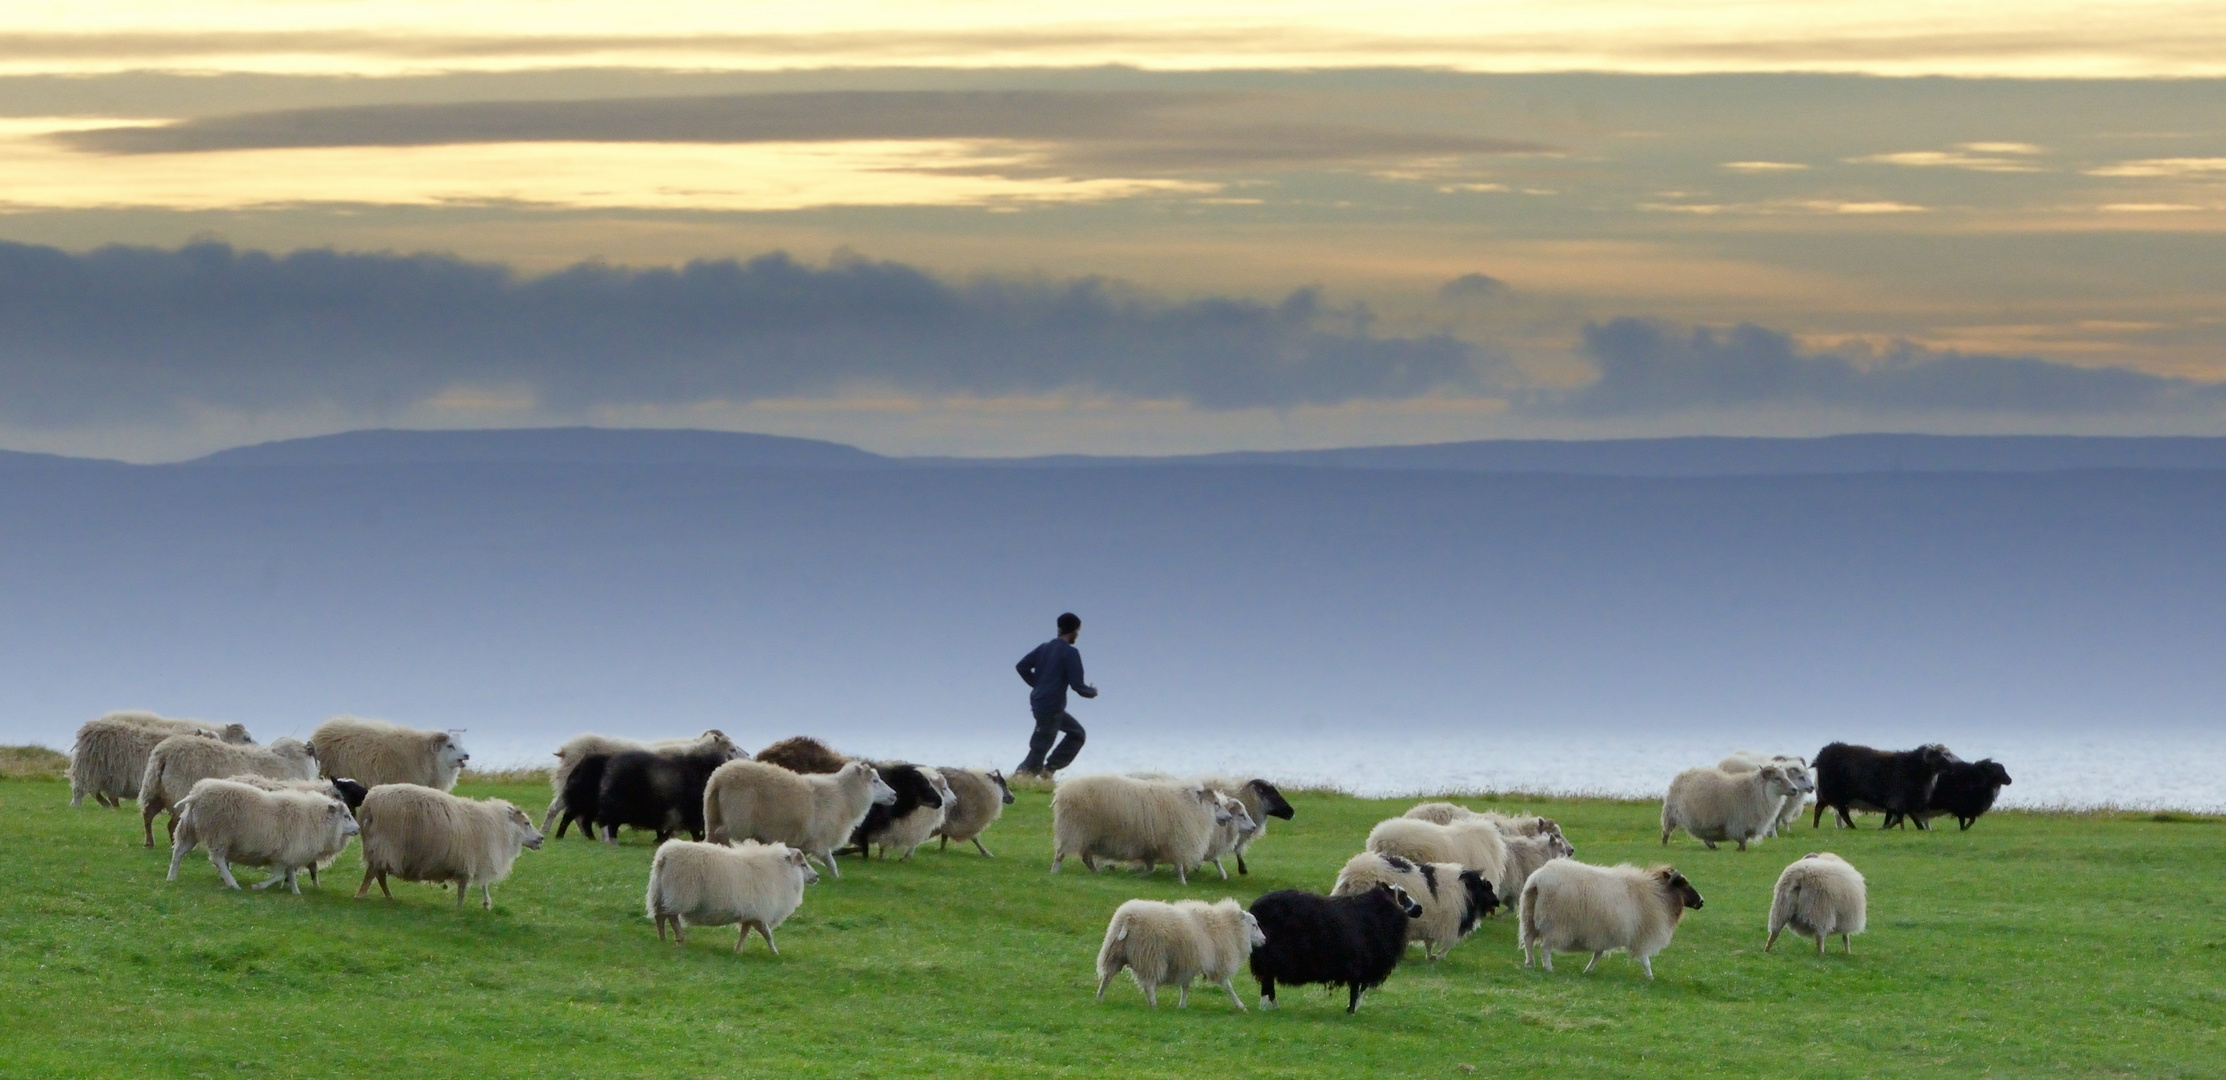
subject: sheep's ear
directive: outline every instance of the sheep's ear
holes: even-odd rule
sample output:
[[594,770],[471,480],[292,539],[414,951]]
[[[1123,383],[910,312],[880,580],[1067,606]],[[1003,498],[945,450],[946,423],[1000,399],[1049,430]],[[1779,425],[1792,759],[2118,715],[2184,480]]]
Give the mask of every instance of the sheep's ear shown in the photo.
[[1214,794],[1210,789],[1201,787],[1194,790],[1193,794],[1199,802],[1211,804],[1215,803]]

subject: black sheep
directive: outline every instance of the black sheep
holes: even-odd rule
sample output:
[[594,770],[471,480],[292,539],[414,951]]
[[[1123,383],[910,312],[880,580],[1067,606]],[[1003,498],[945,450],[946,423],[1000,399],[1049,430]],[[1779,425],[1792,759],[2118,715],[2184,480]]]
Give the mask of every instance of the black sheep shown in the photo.
[[335,791],[352,813],[359,809],[369,790],[367,786],[351,778],[333,778],[329,782]]
[[[1835,742],[1820,750],[1812,766],[1816,787],[1816,805],[1811,828],[1820,827],[1824,810],[1833,808],[1841,825],[1855,827],[1849,811],[1856,810],[1908,815],[1924,811],[1941,774],[1947,769],[1951,756],[1943,746],[1929,745],[1910,751],[1890,752]],[[1920,820],[1920,828],[1930,827]]]
[[889,828],[896,821],[922,808],[935,809],[943,807],[943,799],[927,776],[916,766],[909,763],[872,763],[883,779],[896,793],[896,800],[890,804],[873,804],[864,819],[853,831],[851,842],[862,857],[869,855],[868,848],[872,838]]
[[684,828],[698,842],[704,837],[703,799],[709,775],[730,759],[722,749],[681,752],[628,751],[609,757],[596,798],[595,824],[606,840],[614,841],[619,826],[654,830],[660,844]]
[[561,794],[561,805],[565,808],[555,830],[555,837],[561,838],[569,824],[579,821],[583,838],[594,839],[599,793],[612,754],[596,753],[587,755],[574,764]]
[[1348,1014],[1356,1011],[1364,990],[1381,985],[1396,967],[1404,951],[1409,921],[1422,915],[1422,907],[1397,885],[1380,884],[1364,893],[1330,898],[1298,890],[1280,890],[1258,898],[1250,908],[1266,939],[1250,956],[1250,969],[1260,985],[1264,1008],[1276,1005],[1276,983],[1345,985],[1349,990]]
[[[1247,785],[1257,798],[1261,815],[1291,821],[1295,816],[1295,810],[1275,786],[1264,779],[1254,778]],[[1249,874],[1244,851],[1241,847],[1235,854],[1240,874]]]
[[[1929,819],[1939,816],[1951,816],[1959,820],[1960,830],[1968,830],[1977,819],[1990,809],[1998,796],[2000,788],[2012,782],[2005,768],[1990,757],[1976,762],[1951,760],[1934,788],[1924,811],[1911,815],[1921,828],[1929,828]],[[1888,819],[1888,826],[1899,824],[1900,814]]]

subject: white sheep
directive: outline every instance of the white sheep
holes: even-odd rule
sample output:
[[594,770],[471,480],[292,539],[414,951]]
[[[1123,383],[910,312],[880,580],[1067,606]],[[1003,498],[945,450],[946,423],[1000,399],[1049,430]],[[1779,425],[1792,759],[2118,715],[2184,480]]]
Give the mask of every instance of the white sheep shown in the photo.
[[676,945],[685,945],[684,927],[734,925],[739,928],[734,951],[741,952],[752,927],[758,930],[774,955],[778,955],[772,932],[801,906],[805,886],[818,882],[820,876],[809,866],[807,853],[783,844],[762,844],[746,840],[730,845],[672,839],[659,846],[653,858],[645,901],[647,913],[656,923],[661,942],[669,922]]
[[1178,985],[1178,1007],[1186,1006],[1191,982],[1198,978],[1222,987],[1240,1012],[1246,1009],[1231,983],[1254,949],[1266,941],[1257,920],[1232,898],[1212,904],[1190,899],[1171,903],[1139,899],[1123,902],[1111,919],[1095,965],[1099,976],[1096,1000],[1103,1003],[1109,983],[1125,967],[1152,1007],[1156,1008],[1156,990],[1163,985]]
[[219,727],[194,720],[165,718],[152,713],[129,711],[111,713],[86,723],[77,731],[67,773],[71,786],[70,806],[80,806],[85,795],[93,795],[99,805],[113,809],[124,799],[137,799],[148,755],[164,738],[179,734],[204,734],[240,745],[253,742],[243,725],[235,723]]
[[1001,770],[984,771],[944,767],[936,770],[942,775],[957,799],[957,805],[948,812],[934,834],[940,837],[939,850],[945,849],[950,841],[972,842],[984,857],[994,857],[979,838],[987,828],[1001,817],[1005,806],[1013,802],[1014,798]]
[[[349,802],[349,792],[342,790],[343,783],[354,786],[353,794],[359,798],[366,791],[351,780],[345,782],[325,779],[279,779],[252,773],[242,773],[223,778],[229,782],[245,784],[267,792],[288,791],[306,792],[338,799],[345,805]],[[181,812],[172,835],[173,852],[180,845],[193,846],[187,834],[191,824]],[[326,857],[307,866],[313,886],[318,883],[318,873],[328,867],[334,858]],[[331,854],[337,857],[338,849]]]
[[1777,765],[1785,771],[1795,790],[1793,794],[1786,797],[1768,834],[1772,836],[1785,835],[1804,812],[1807,795],[1816,791],[1814,776],[1805,758],[1792,755],[1765,756],[1751,751],[1740,750],[1725,758],[1718,767],[1728,773],[1753,772],[1766,765]]
[[1251,816],[1242,800],[1221,790],[1214,790],[1215,798],[1222,812],[1216,815],[1216,823],[1212,837],[1201,857],[1201,864],[1210,862],[1226,882],[1228,875],[1222,861],[1225,857],[1234,856],[1241,858],[1240,852],[1263,831],[1264,825]]
[[1532,874],[1520,895],[1518,942],[1524,953],[1526,969],[1537,953],[1549,973],[1554,952],[1589,952],[1592,956],[1584,971],[1589,973],[1605,953],[1621,949],[1639,961],[1648,978],[1652,979],[1651,958],[1669,944],[1685,910],[1702,908],[1703,899],[1682,874],[1667,866],[1643,870],[1625,863],[1606,868],[1558,858]]
[[1752,772],[1734,773],[1706,766],[1685,770],[1671,782],[1661,810],[1661,843],[1666,845],[1672,833],[1681,827],[1713,851],[1721,840],[1736,842],[1738,850],[1746,851],[1748,842],[1759,840],[1775,826],[1782,803],[1796,790],[1782,767],[1767,764]]
[[1770,952],[1782,930],[1789,927],[1801,936],[1814,938],[1819,956],[1824,955],[1828,938],[1835,933],[1841,936],[1845,953],[1852,954],[1851,936],[1865,930],[1867,887],[1864,877],[1842,858],[1829,852],[1810,853],[1787,866],[1776,882],[1765,949]]
[[1180,882],[1187,884],[1187,872],[1201,864],[1218,828],[1230,817],[1209,788],[1174,781],[1101,774],[1061,781],[1054,791],[1052,802],[1055,852],[1051,872],[1058,872],[1066,858],[1076,856],[1095,874],[1099,859],[1139,863],[1147,875],[1163,862],[1174,865]]
[[457,883],[457,908],[461,910],[466,894],[475,886],[482,892],[484,909],[492,910],[491,886],[507,878],[522,849],[539,849],[544,838],[521,809],[502,799],[469,800],[424,785],[387,784],[371,788],[358,812],[365,872],[355,898],[364,898],[375,879],[387,900],[393,897],[387,881],[390,875],[408,881]]
[[1506,876],[1508,862],[1507,841],[1494,823],[1479,816],[1442,825],[1416,818],[1385,819],[1370,831],[1365,847],[1371,852],[1401,856],[1416,863],[1450,862],[1477,871],[1497,888]]
[[589,733],[579,734],[566,741],[555,753],[558,765],[551,778],[553,796],[539,828],[546,833],[557,816],[564,809],[563,794],[566,783],[580,761],[594,754],[611,755],[636,750],[656,752],[686,753],[704,750],[722,751],[729,760],[749,757],[719,729],[710,729],[695,737],[646,741]]
[[379,720],[336,715],[314,730],[310,740],[327,777],[351,777],[370,787],[394,784],[412,784],[450,792],[469,757],[455,735],[448,732],[412,729]]
[[1401,887],[1422,909],[1422,916],[1407,921],[1407,941],[1423,945],[1427,959],[1436,961],[1469,935],[1500,902],[1497,892],[1480,873],[1450,862],[1417,863],[1400,856],[1364,851],[1352,857],[1339,872],[1330,895],[1337,896],[1364,894],[1380,883]]
[[1457,821],[1478,819],[1491,822],[1506,837],[1551,835],[1558,836],[1562,835],[1557,823],[1550,819],[1534,815],[1511,815],[1496,811],[1477,811],[1448,802],[1423,802],[1405,812],[1404,817],[1441,824],[1450,824]]
[[940,770],[924,766],[915,766],[936,791],[943,804],[937,807],[918,806],[904,816],[891,819],[887,825],[864,837],[859,849],[863,855],[868,846],[879,845],[880,857],[885,859],[891,851],[900,852],[900,861],[909,860],[917,848],[940,829],[950,813],[960,805],[960,797]]
[[342,800],[330,794],[290,788],[267,790],[258,784],[219,779],[197,781],[177,806],[177,825],[167,880],[177,881],[182,858],[197,846],[203,846],[226,887],[240,888],[229,867],[233,864],[271,867],[271,876],[253,886],[259,890],[281,882],[299,896],[298,872],[329,864],[358,832],[358,824]]
[[735,760],[723,764],[709,776],[704,792],[704,816],[707,840],[713,843],[742,839],[789,844],[822,861],[838,880],[841,874],[833,853],[846,844],[873,804],[893,805],[897,795],[870,764],[853,760],[833,774],[801,774],[757,761]]
[[1494,883],[1497,894],[1503,898],[1518,898],[1529,877],[1550,860],[1575,856],[1575,848],[1557,832],[1532,836],[1513,836],[1504,838],[1507,855],[1506,866],[1501,877]]
[[288,737],[279,738],[266,747],[228,743],[198,733],[171,736],[158,743],[150,753],[141,779],[139,796],[146,847],[153,848],[152,822],[157,813],[170,810],[169,829],[174,835],[177,823],[176,804],[189,794],[194,784],[205,779],[219,779],[250,773],[278,779],[316,779],[318,763],[310,744]]

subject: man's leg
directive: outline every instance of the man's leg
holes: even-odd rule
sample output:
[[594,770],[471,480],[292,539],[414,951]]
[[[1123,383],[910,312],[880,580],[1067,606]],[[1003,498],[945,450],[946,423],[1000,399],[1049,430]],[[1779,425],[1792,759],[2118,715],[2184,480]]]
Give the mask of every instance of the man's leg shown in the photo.
[[[1086,739],[1085,731],[1075,718],[1063,711],[1056,716],[1056,731],[1063,735],[1056,748],[1044,763],[1045,772],[1056,772],[1069,766],[1078,755]],[[1044,730],[1039,724],[1039,731]]]
[[1035,717],[1035,728],[1029,740],[1029,751],[1025,759],[1015,771],[1019,775],[1031,775],[1044,771],[1045,754],[1051,749],[1060,728],[1059,719],[1064,713]]

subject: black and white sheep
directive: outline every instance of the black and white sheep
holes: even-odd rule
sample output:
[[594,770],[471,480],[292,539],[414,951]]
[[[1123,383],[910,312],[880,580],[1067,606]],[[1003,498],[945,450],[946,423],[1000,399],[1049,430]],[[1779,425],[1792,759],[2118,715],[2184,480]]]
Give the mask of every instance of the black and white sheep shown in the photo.
[[[1941,774],[1947,770],[1951,757],[1943,746],[1929,745],[1910,751],[1887,751],[1835,742],[1820,750],[1813,763],[1817,791],[1812,828],[1819,827],[1825,810],[1834,809],[1839,826],[1854,827],[1851,811],[1860,810],[1889,814],[1914,815],[1926,810]],[[1919,821],[1920,828],[1930,828],[1926,822]]]
[[315,779],[319,764],[311,745],[289,737],[277,739],[267,747],[228,743],[196,733],[167,737],[150,752],[140,784],[139,799],[147,848],[153,848],[152,822],[157,813],[170,810],[169,829],[174,834],[177,822],[175,807],[201,779],[219,779],[250,773],[277,779]]
[[1171,903],[1140,899],[1123,902],[1110,920],[1095,966],[1099,977],[1096,1000],[1103,1003],[1110,982],[1126,968],[1152,1007],[1156,1008],[1156,989],[1166,985],[1178,986],[1178,1008],[1186,1006],[1191,983],[1198,978],[1223,988],[1240,1012],[1246,1009],[1233,986],[1233,979],[1265,937],[1256,918],[1229,898],[1214,904],[1188,899]]
[[85,723],[76,733],[68,769],[71,792],[70,806],[80,806],[88,793],[102,806],[115,809],[123,799],[137,799],[149,754],[167,736],[182,734],[202,734],[236,744],[251,744],[253,740],[244,726],[236,723],[217,726],[195,720],[167,718],[149,712],[127,711],[108,714]]
[[319,762],[326,776],[349,776],[372,787],[390,784],[415,784],[445,791],[452,790],[469,756],[454,733],[413,729],[378,720],[336,715],[313,731],[310,742],[317,748]]
[[1592,955],[1584,971],[1589,973],[1607,951],[1623,950],[1639,961],[1649,980],[1653,978],[1650,959],[1669,944],[1686,910],[1700,910],[1704,899],[1684,876],[1668,865],[1645,870],[1625,863],[1606,868],[1564,859],[1551,861],[1532,875],[1519,897],[1519,942],[1528,968],[1536,955],[1551,973],[1553,953],[1588,952]]
[[177,805],[177,825],[167,880],[177,881],[182,859],[197,846],[204,846],[225,887],[240,888],[230,869],[233,864],[270,867],[271,875],[253,887],[263,889],[282,882],[299,896],[298,873],[329,863],[358,831],[357,823],[342,800],[328,793],[292,789],[268,790],[258,785],[222,779],[207,779],[197,782]]
[[1201,864],[1211,863],[1225,882],[1229,878],[1222,859],[1237,855],[1241,867],[1243,862],[1240,853],[1266,827],[1251,817],[1243,801],[1216,788],[1214,796],[1221,809],[1212,837],[1201,857]]
[[1330,896],[1362,894],[1382,883],[1402,887],[1422,907],[1422,915],[1408,923],[1408,940],[1424,946],[1426,958],[1434,961],[1452,949],[1500,905],[1496,890],[1480,873],[1453,863],[1417,863],[1396,855],[1362,852],[1352,857],[1339,872]]
[[709,841],[716,843],[743,839],[789,844],[822,861],[839,880],[840,872],[834,852],[845,844],[872,806],[893,804],[897,795],[871,765],[853,760],[833,774],[800,774],[766,762],[736,760],[725,763],[714,772],[704,790],[701,814]]
[[[2011,784],[2011,778],[2003,766],[1991,758],[1965,763],[1951,754],[1947,769],[1940,775],[1923,812],[1909,816],[1917,820],[1921,828],[1929,828],[1930,819],[1941,816],[1957,818],[1961,830],[1968,830],[1976,820],[1992,807],[2002,787]],[[1903,815],[1891,814],[1881,827],[1891,828],[1900,824]]]
[[[568,740],[555,752],[559,764],[551,777],[552,799],[539,826],[545,834],[552,823],[567,807],[565,797],[571,775],[581,762],[592,756],[608,757],[631,750],[658,752],[686,752],[698,750],[722,751],[730,759],[749,757],[724,732],[710,728],[697,737],[645,741],[585,732]],[[594,815],[591,809],[584,813],[576,812],[570,815],[570,821],[593,822]],[[560,823],[556,835],[561,837],[564,828]]]
[[838,771],[851,760],[817,739],[806,736],[794,736],[761,748],[755,760],[801,774],[831,774]]
[[1795,790],[1793,794],[1784,799],[1768,836],[1783,835],[1792,827],[1806,807],[1807,797],[1815,791],[1814,777],[1805,758],[1794,755],[1764,755],[1751,751],[1740,750],[1720,761],[1718,768],[1731,773],[1752,772],[1766,765],[1775,765],[1784,770]]
[[371,788],[358,815],[365,872],[355,898],[364,898],[375,879],[386,899],[393,899],[388,883],[389,875],[407,881],[456,883],[459,911],[468,892],[475,887],[482,891],[484,909],[492,909],[491,887],[508,877],[522,849],[538,849],[544,839],[523,810],[502,799],[471,800],[418,784],[387,784]]
[[659,844],[684,830],[696,841],[705,839],[704,799],[707,783],[715,771],[733,760],[721,748],[699,749],[677,752],[627,751],[611,756],[605,764],[595,800],[595,826],[605,842],[614,843],[620,826],[653,831]]
[[946,849],[950,841],[972,842],[984,857],[993,857],[979,837],[1001,817],[1005,807],[1016,801],[1001,770],[978,770],[943,767],[938,770],[954,793],[955,805],[950,807],[934,835],[941,837],[938,850]]
[[1748,772],[1728,772],[1716,767],[1701,767],[1684,770],[1673,779],[1664,798],[1660,818],[1662,844],[1666,845],[1674,832],[1681,827],[1714,851],[1721,841],[1735,842],[1739,851],[1746,851],[1749,841],[1758,841],[1774,829],[1784,800],[1797,794],[1793,783],[1784,769],[1773,763]]
[[1249,907],[1266,940],[1252,951],[1249,967],[1260,986],[1263,1008],[1275,1008],[1277,983],[1301,985],[1321,983],[1348,987],[1348,1013],[1356,1012],[1364,991],[1384,983],[1400,961],[1409,931],[1408,923],[1424,914],[1421,905],[1399,886],[1380,883],[1361,894],[1327,897],[1289,888],[1262,896]]
[[685,926],[738,925],[735,952],[740,953],[752,928],[757,929],[774,955],[778,955],[772,932],[800,907],[805,887],[820,880],[804,852],[783,844],[760,844],[749,840],[730,845],[673,840],[659,846],[653,858],[645,900],[647,914],[655,921],[661,942],[669,923],[675,945],[685,945]]
[[1101,773],[1060,781],[1053,793],[1054,874],[1068,857],[1078,857],[1094,874],[1100,860],[1138,863],[1146,875],[1163,863],[1175,866],[1179,881],[1187,884],[1187,873],[1200,865],[1215,839],[1215,831],[1231,817],[1211,789],[1195,784]]
[[1840,935],[1845,953],[1852,953],[1851,936],[1865,931],[1867,888],[1864,877],[1842,858],[1829,852],[1810,853],[1786,867],[1775,884],[1765,951],[1770,952],[1782,930],[1789,927],[1801,936],[1815,939],[1819,956],[1824,954],[1829,936]]
[[871,762],[883,781],[897,794],[894,803],[872,806],[852,833],[850,841],[863,858],[877,844],[884,859],[894,849],[903,861],[940,826],[947,811],[956,801],[948,782],[935,770],[903,762]]

